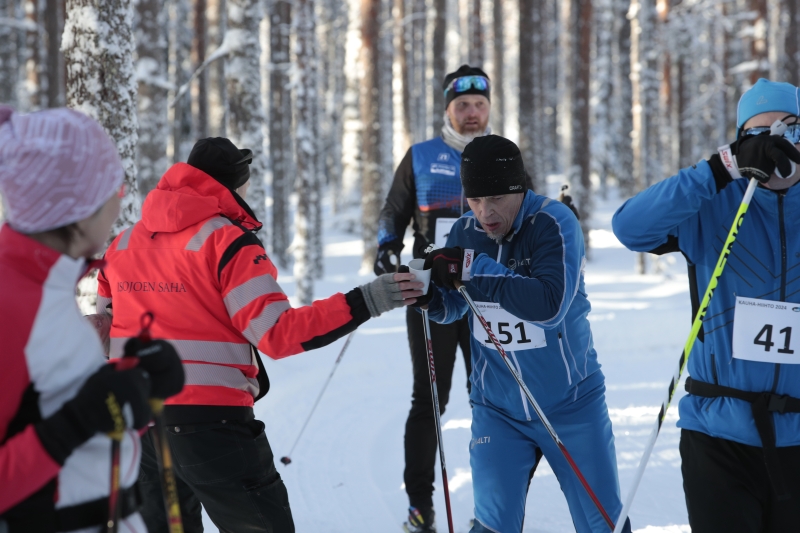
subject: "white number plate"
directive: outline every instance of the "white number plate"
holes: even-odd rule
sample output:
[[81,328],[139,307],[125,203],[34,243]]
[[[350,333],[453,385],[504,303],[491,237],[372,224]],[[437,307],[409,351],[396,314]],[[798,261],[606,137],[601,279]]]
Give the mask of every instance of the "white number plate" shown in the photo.
[[[499,304],[491,302],[475,302],[476,306],[485,318],[495,336],[505,350],[524,350],[547,347],[544,330],[521,319],[504,310]],[[488,347],[496,349],[483,328],[478,318],[473,316],[473,334],[477,340]]]
[[435,244],[436,248],[441,248],[445,247],[447,239],[454,224],[459,218],[451,218],[443,217],[436,219],[435,234]]
[[734,359],[786,364],[800,364],[800,304],[796,304],[742,297],[737,297],[736,303],[732,345]]

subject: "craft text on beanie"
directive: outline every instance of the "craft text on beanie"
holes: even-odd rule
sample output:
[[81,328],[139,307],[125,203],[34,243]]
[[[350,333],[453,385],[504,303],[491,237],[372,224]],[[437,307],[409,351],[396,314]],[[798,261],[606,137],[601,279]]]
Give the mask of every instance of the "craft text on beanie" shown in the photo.
[[503,137],[495,135],[477,137],[468,144],[462,153],[461,168],[461,182],[466,197],[471,198],[495,196],[517,193],[524,193],[526,189],[526,175],[520,150],[515,143]]
[[800,116],[800,88],[785,82],[775,82],[762,78],[742,95],[739,101],[737,111],[737,128],[741,128],[750,118],[762,113],[777,111]]
[[450,102],[457,97],[468,94],[475,94],[483,96],[490,100],[490,83],[488,75],[482,69],[464,64],[457,70],[446,75],[442,85],[445,99],[445,110]]
[[42,232],[65,226],[88,218],[101,208],[121,187],[124,177],[124,170],[115,144],[98,122],[78,111],[64,108],[50,109],[28,114],[15,113],[9,106],[0,106],[0,192],[4,198],[8,223],[17,231],[28,234]]
[[249,166],[252,161],[253,155],[252,151],[248,149],[239,149],[227,138],[217,137],[201,139],[194,146],[187,160],[188,164],[204,172],[231,190],[237,189],[246,183],[250,177],[250,170]]

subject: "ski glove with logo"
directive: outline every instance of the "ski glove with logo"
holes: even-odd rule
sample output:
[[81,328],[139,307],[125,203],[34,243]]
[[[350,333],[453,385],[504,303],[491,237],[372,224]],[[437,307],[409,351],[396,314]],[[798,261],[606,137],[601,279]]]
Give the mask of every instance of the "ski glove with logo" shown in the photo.
[[44,448],[55,461],[62,465],[73,451],[96,434],[112,432],[115,428],[115,416],[121,412],[126,421],[126,426],[138,429],[146,427],[152,417],[148,399],[151,385],[149,375],[145,369],[137,367],[129,370],[117,371],[114,364],[104,364],[97,372],[90,376],[75,396],[64,404],[60,409],[48,418],[35,424],[34,427]]
[[787,140],[783,137],[778,135],[770,135],[766,132],[759,135],[751,135],[740,138],[732,144],[720,147],[719,153],[711,156],[708,161],[715,179],[718,192],[725,188],[733,179],[742,178],[753,178],[762,183],[767,183],[776,169],[780,176],[788,178],[796,171],[793,167],[792,162],[800,164],[800,152]]
[[374,266],[374,273],[378,276],[385,274],[398,272],[398,267],[400,263],[400,253],[403,247],[402,241],[398,240],[394,240],[379,246]]
[[154,340],[145,342],[135,337],[127,341],[124,347],[125,356],[134,356],[138,358],[138,367],[143,368],[150,376],[151,381],[150,398],[165,399],[178,394],[182,390],[185,379],[184,367],[175,349],[171,343],[163,340]]
[[403,306],[404,295],[400,287],[400,282],[394,280],[394,274],[383,274],[373,281],[360,287],[366,305],[371,317],[375,318],[388,311]]
[[454,282],[458,280],[462,280],[462,275],[464,260],[464,250],[458,247],[434,249],[427,254],[424,265],[425,270],[431,269],[431,281],[438,286],[451,290],[456,290]]

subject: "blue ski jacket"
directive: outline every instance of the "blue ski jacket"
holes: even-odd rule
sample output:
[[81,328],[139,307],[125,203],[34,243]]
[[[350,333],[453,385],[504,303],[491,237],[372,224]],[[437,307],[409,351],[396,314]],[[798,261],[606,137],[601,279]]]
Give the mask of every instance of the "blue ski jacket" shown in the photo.
[[[475,250],[475,258],[471,268],[471,279],[464,284],[475,302],[499,304],[510,315],[504,323],[497,321],[491,325],[499,341],[518,348],[505,350],[542,409],[547,413],[561,410],[602,384],[604,379],[598,362],[587,317],[591,307],[584,289],[583,271],[585,263],[584,240],[578,220],[569,208],[562,203],[528,191],[513,224],[513,229],[500,245],[488,236],[470,210],[454,224],[446,245]],[[531,420],[533,415],[525,397],[475,317],[470,321],[472,357],[471,401],[489,405],[518,420]],[[470,310],[460,294],[437,287],[429,304],[430,318],[441,323],[454,322]],[[540,347],[524,349],[527,340]]]
[[[800,233],[797,222],[800,218],[800,186],[783,191],[773,191],[760,187],[756,190],[705,316],[700,334],[692,349],[688,363],[689,374],[696,380],[753,392],[763,392],[800,397],[800,364],[781,364],[751,361],[733,358],[732,344],[736,296],[800,303]],[[650,187],[624,203],[613,216],[613,230],[621,242],[631,250],[659,254],[680,251],[688,261],[693,317],[713,272],[720,253],[747,186],[746,179],[735,180],[718,193],[710,167],[705,160],[671,177]],[[709,398],[687,395],[679,403],[679,427],[753,446],[762,446],[749,402],[727,397]],[[800,413],[769,413],[773,417],[777,447],[800,445]],[[785,339],[776,332],[775,343],[783,343]]]

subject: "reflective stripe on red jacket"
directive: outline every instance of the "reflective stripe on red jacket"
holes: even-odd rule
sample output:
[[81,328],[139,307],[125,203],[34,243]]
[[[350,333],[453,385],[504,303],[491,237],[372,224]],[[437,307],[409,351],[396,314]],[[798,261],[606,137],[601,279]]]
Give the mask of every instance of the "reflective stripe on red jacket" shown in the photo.
[[[86,262],[62,255],[4,224],[0,230],[0,334],[2,340],[0,382],[0,523],[6,521],[12,531],[21,523],[37,517],[47,524],[57,508],[63,510],[109,496],[112,442],[107,435],[97,434],[73,451],[63,465],[58,464],[44,448],[32,424],[51,416],[76,395],[87,379],[106,362],[98,334],[81,314],[75,299],[75,285],[86,269]],[[130,429],[121,442],[121,486],[128,489],[137,481],[140,456],[139,435]],[[120,531],[145,533],[146,529],[139,514],[134,514],[125,519]],[[17,531],[35,531],[31,529],[17,527]]]
[[142,315],[149,310],[155,315],[151,335],[174,342],[186,370],[186,384],[182,392],[166,401],[168,405],[252,406],[259,390],[257,361],[249,348],[251,344],[272,358],[277,359],[325,345],[350,332],[370,317],[359,288],[346,295],[339,293],[305,307],[293,309],[277,282],[277,271],[254,232],[261,226],[240,198],[205,173],[187,164],[179,163],[170,168],[144,202],[142,220],[119,235],[106,252],[107,266],[99,277],[98,310],[102,312],[110,305],[113,312],[111,332],[111,358],[120,355],[124,340],[138,333]]

